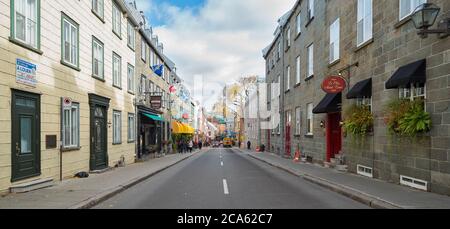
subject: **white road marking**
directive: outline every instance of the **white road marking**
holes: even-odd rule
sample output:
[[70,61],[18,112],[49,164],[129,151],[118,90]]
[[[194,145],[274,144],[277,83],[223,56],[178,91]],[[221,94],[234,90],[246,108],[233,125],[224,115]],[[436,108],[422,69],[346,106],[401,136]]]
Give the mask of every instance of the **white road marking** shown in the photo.
[[224,165],[222,160],[221,163],[222,168]]
[[229,192],[227,183],[226,179],[223,179],[223,183],[224,193],[225,195],[229,195]]

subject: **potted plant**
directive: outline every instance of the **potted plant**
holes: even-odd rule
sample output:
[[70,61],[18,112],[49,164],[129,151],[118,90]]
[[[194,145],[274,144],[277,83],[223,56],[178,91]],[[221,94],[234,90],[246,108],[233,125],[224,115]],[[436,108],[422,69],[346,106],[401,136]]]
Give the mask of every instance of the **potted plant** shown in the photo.
[[374,117],[371,111],[369,106],[363,105],[353,105],[345,111],[344,116],[343,127],[345,134],[349,134],[353,136],[358,136],[363,137],[367,135],[367,133],[373,132],[373,127]]
[[402,136],[412,137],[422,133],[425,133],[431,130],[432,123],[430,114],[424,110],[424,100],[419,100],[413,101],[402,99],[391,101],[387,107],[386,112],[385,123],[387,124],[389,132],[395,134]]

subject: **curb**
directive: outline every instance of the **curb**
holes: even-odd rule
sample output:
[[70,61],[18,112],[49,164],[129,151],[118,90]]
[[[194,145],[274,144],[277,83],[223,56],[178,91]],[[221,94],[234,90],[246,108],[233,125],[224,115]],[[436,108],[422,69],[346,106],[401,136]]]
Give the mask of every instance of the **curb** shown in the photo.
[[162,172],[167,169],[176,165],[196,155],[201,152],[207,152],[205,151],[197,151],[191,155],[175,162],[164,167],[160,169],[145,175],[135,178],[120,185],[116,187],[102,192],[98,194],[68,208],[69,209],[89,209],[111,198],[116,195],[121,193],[134,186],[152,177],[157,174]]
[[240,149],[238,150],[245,153],[250,157],[257,160],[265,163],[289,173],[298,177],[300,177],[310,182],[318,185],[340,194],[354,200],[366,205],[375,209],[404,209],[400,206],[383,199],[367,194],[355,189],[329,181],[325,179],[315,176],[297,171],[292,169],[286,168],[276,163],[271,162],[257,157],[247,152],[245,152]]

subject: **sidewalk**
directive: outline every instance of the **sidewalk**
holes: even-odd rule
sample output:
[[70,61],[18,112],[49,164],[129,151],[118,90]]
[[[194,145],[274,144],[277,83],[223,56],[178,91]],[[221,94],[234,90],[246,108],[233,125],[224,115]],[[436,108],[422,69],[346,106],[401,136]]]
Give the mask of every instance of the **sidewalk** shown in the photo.
[[374,208],[391,209],[399,208],[404,209],[450,209],[450,197],[421,191],[398,185],[349,173],[343,173],[335,170],[322,167],[318,165],[303,163],[295,163],[291,160],[284,159],[276,155],[267,153],[258,153],[246,150],[239,150],[254,158],[286,171],[290,173],[327,188],[368,205]]
[[164,170],[201,152],[205,152],[207,149],[201,151],[197,151],[191,154],[175,154],[155,159],[145,162],[132,164],[122,168],[118,168],[102,174],[90,174],[90,177],[85,179],[70,179],[57,184],[51,187],[27,193],[19,194],[11,194],[4,197],[0,198],[0,209],[82,209],[89,208],[139,183]]

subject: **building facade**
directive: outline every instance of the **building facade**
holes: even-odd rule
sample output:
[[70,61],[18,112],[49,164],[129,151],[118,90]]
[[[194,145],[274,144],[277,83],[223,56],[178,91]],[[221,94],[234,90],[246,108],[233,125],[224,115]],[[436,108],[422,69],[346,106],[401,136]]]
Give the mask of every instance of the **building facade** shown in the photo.
[[1,29],[0,42],[1,86],[0,99],[1,107],[0,122],[3,127],[0,131],[1,140],[0,163],[0,190],[4,191],[14,185],[38,179],[73,177],[76,172],[101,170],[123,162],[134,163],[135,138],[134,131],[135,116],[134,96],[127,88],[135,88],[128,84],[127,78],[134,77],[135,52],[127,37],[135,33],[134,29],[127,29],[130,24],[132,28],[138,27],[128,13],[124,2],[112,0],[98,1],[44,1],[2,0],[0,17]]
[[[441,38],[436,35],[430,35],[426,38],[420,38],[410,16],[415,8],[426,1],[411,1],[401,0],[389,1],[355,0],[347,1],[344,5],[340,0],[326,1],[297,1],[294,7],[280,21],[273,43],[263,51],[266,62],[267,82],[280,82],[281,120],[280,130],[274,129],[263,139],[271,152],[291,156],[298,149],[312,162],[328,164],[337,158],[343,158],[351,172],[442,194],[450,194],[450,144],[448,116],[450,100],[450,90],[448,82],[450,71],[449,52],[450,54],[449,37]],[[406,137],[390,133],[386,120],[387,106],[397,99],[416,101],[423,101],[425,111],[431,116],[431,131],[412,137]],[[347,119],[345,112],[354,105],[369,107],[374,119],[373,127],[368,134],[357,139],[344,132],[342,126]],[[340,94],[326,94],[321,87],[323,81],[329,76],[341,76],[346,82],[346,89]],[[429,1],[441,8],[437,21],[447,18],[450,10],[449,1]],[[272,97],[269,89],[269,102]]]

